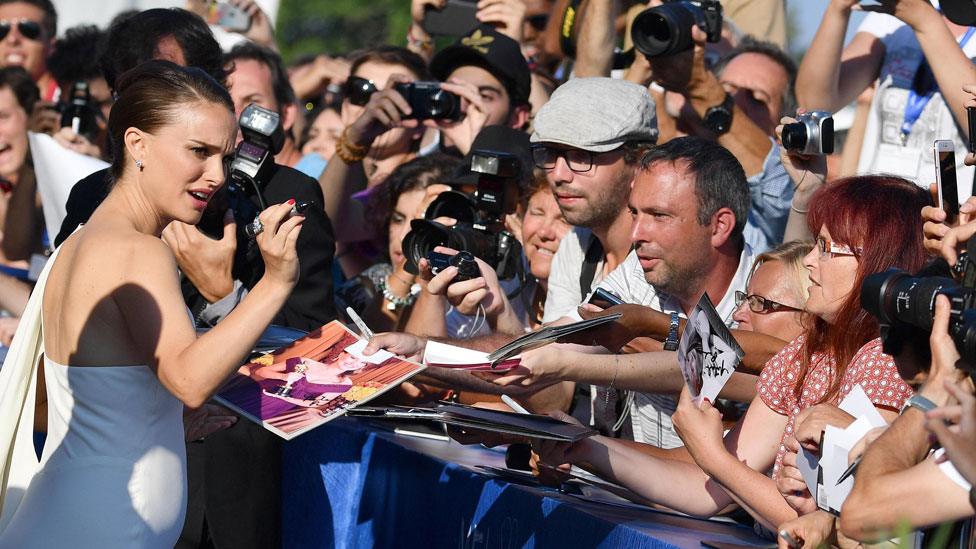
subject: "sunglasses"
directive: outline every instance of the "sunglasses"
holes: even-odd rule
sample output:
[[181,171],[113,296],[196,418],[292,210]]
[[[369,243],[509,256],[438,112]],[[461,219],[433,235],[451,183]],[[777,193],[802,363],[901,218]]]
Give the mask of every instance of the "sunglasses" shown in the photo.
[[40,23],[27,19],[20,19],[18,20],[0,20],[0,40],[4,39],[9,33],[12,27],[16,26],[20,35],[29,40],[38,40],[42,32],[42,28]]
[[373,81],[358,77],[349,77],[345,84],[345,95],[347,100],[352,104],[358,106],[363,106],[367,104],[371,96],[378,90]]
[[802,312],[802,309],[782,304],[754,294],[746,294],[741,291],[735,291],[735,299],[736,307],[740,307],[743,302],[748,302],[749,308],[752,312],[759,313],[765,313],[781,311],[789,311]]
[[537,14],[539,15],[528,16],[525,20],[533,29],[537,31],[541,31],[545,30],[547,24],[549,19],[549,14]]

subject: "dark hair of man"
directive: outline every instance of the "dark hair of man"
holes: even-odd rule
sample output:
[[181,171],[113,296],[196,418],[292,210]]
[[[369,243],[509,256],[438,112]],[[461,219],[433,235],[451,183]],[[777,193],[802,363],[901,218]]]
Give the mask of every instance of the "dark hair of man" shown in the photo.
[[54,50],[47,62],[48,68],[62,90],[68,91],[70,86],[75,82],[89,80],[101,77],[101,72],[97,62],[107,34],[94,25],[80,25],[71,28],[66,31],[64,36],[56,41]]
[[41,23],[44,29],[46,39],[53,39],[57,34],[57,29],[58,15],[55,7],[50,0],[0,0],[0,5],[19,3],[26,4],[36,7],[44,13]]
[[732,237],[740,237],[743,231],[750,206],[750,198],[746,176],[740,163],[727,149],[711,141],[693,136],[687,136],[674,139],[648,150],[640,160],[640,169],[647,170],[653,165],[660,162],[667,162],[686,169],[695,176],[695,192],[698,203],[697,221],[702,225],[708,224],[715,213],[721,208],[730,208],[735,216],[736,222]]
[[11,90],[15,97],[19,105],[29,116],[33,109],[34,105],[39,98],[39,90],[30,75],[21,67],[14,66],[0,69],[0,89],[6,88]]
[[294,103],[296,99],[293,89],[290,83],[281,58],[277,53],[270,49],[252,42],[247,41],[234,46],[231,51],[224,55],[224,66],[228,75],[234,71],[233,64],[239,60],[251,60],[262,64],[268,68],[271,74],[273,93],[280,113],[286,105]]
[[[358,68],[368,62],[391,65],[399,65],[405,67],[421,81],[432,79],[425,61],[417,54],[403,47],[382,45],[376,47],[358,51],[350,54],[350,74],[355,75]],[[386,82],[375,82],[379,86],[385,86]]]
[[788,76],[788,83],[782,97],[782,110],[781,115],[793,115],[797,107],[794,90],[798,69],[795,61],[787,53],[774,43],[757,39],[751,36],[746,36],[738,45],[719,60],[712,69],[715,74],[720,76],[730,61],[742,53],[756,53],[766,56],[782,67]]
[[645,153],[655,145],[655,143],[647,141],[627,141],[622,145],[624,153],[624,162],[629,166],[637,165],[641,160]]
[[230,96],[224,87],[203,70],[195,67],[182,67],[165,60],[150,60],[123,74],[118,81],[118,96],[110,115],[108,125],[112,158],[111,172],[115,181],[121,176],[127,163],[125,151],[124,134],[128,128],[137,128],[147,133],[151,133],[172,122],[182,109],[194,103],[207,102],[222,105],[233,115],[234,107]]
[[158,57],[158,44],[167,37],[172,37],[180,47],[187,65],[201,69],[223,85],[225,80],[222,51],[205,22],[197,15],[179,8],[157,8],[143,11],[116,21],[109,29],[104,53],[100,60],[102,73],[110,89],[117,91],[116,80],[120,75],[142,63]]

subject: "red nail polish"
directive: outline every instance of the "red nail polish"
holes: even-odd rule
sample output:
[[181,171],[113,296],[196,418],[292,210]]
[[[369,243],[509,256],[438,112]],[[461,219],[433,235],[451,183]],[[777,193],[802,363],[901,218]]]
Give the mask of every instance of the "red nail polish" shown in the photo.
[[289,206],[290,205],[294,205],[296,202],[294,198],[290,199],[288,201]]

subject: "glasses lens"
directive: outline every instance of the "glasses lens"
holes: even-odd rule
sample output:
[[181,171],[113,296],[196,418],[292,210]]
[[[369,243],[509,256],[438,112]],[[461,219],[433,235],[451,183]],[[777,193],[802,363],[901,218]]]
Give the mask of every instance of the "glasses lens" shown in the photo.
[[540,15],[529,16],[526,20],[532,28],[538,31],[543,31],[547,25],[549,17],[548,14],[538,14]]
[[755,295],[751,295],[747,297],[749,304],[750,309],[754,312],[761,313],[766,310],[766,303],[765,299],[759,296]]
[[579,149],[572,149],[566,151],[565,157],[571,170],[575,172],[587,172],[592,166],[592,154],[591,152]]
[[818,237],[817,242],[818,247],[820,251],[821,255],[823,255],[827,253],[827,241],[822,237]]
[[739,291],[735,291],[734,295],[736,307],[740,307],[745,300],[746,296],[745,292]]
[[544,169],[552,169],[555,164],[555,154],[551,151],[544,147],[534,147],[532,150],[533,160],[536,167]]
[[18,27],[19,32],[22,36],[30,40],[35,40],[41,35],[41,28],[39,23],[31,20],[20,20]]
[[352,77],[347,80],[346,89],[347,98],[353,105],[362,106],[368,103],[370,97],[376,91],[376,87],[368,80],[357,77]]
[[8,34],[11,28],[11,24],[6,21],[0,21],[0,40],[4,39]]

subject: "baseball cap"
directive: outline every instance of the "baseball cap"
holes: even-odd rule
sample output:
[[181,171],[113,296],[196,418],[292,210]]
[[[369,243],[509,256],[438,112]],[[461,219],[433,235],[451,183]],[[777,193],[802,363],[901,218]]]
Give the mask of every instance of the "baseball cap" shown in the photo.
[[473,65],[483,68],[500,80],[505,87],[514,105],[523,105],[528,104],[531,82],[529,67],[517,42],[488,25],[481,25],[453,44],[437,53],[430,63],[430,71],[438,80],[445,81],[456,68],[463,66]]
[[538,112],[533,123],[532,143],[550,142],[599,153],[614,150],[630,140],[656,143],[658,134],[655,104],[646,87],[627,81],[602,77],[572,78],[556,89],[549,100]]

